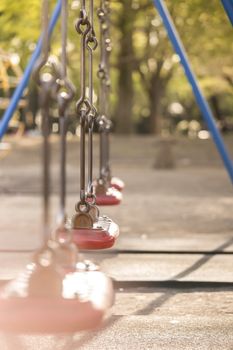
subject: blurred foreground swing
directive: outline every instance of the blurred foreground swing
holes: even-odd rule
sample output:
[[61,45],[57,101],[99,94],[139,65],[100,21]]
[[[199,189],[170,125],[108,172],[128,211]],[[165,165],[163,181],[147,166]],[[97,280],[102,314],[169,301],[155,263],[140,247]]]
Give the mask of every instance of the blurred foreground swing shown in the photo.
[[[26,267],[25,271],[16,279],[6,285],[0,292],[0,330],[9,332],[32,333],[61,333],[74,332],[95,327],[100,323],[106,310],[113,304],[113,293],[111,281],[102,273],[98,271],[97,267],[89,262],[79,261],[76,247],[72,242],[71,231],[66,228],[65,201],[65,184],[64,180],[65,168],[65,129],[64,125],[69,102],[73,95],[73,91],[66,77],[66,59],[64,50],[66,46],[66,34],[67,0],[63,0],[62,15],[63,52],[61,76],[54,62],[49,61],[48,18],[49,7],[48,0],[43,0],[43,27],[44,33],[42,54],[37,63],[35,71],[35,77],[40,87],[42,116],[43,142],[43,183],[44,217],[43,233],[44,239],[43,246],[35,253],[31,262]],[[58,91],[58,101],[59,105],[61,142],[62,147],[61,168],[61,181],[59,221],[54,237],[51,237],[49,223],[49,204],[50,180],[49,167],[50,163],[49,122],[49,108],[54,90],[60,80],[62,91]]]

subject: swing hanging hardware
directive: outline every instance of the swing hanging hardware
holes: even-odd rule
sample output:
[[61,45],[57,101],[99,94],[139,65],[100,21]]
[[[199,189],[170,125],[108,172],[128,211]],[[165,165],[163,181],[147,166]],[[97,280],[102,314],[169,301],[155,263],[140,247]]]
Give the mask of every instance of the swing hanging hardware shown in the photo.
[[93,132],[94,125],[96,120],[97,120],[98,114],[98,112],[95,106],[93,105],[92,104],[91,109],[88,115],[88,129],[92,131]]
[[77,203],[76,202],[75,208],[76,212],[87,213],[90,211],[90,203],[86,202],[82,203],[81,201]]
[[95,32],[92,26],[91,27],[91,28],[87,35],[86,40],[86,45],[87,49],[93,51],[97,49],[98,45],[98,41],[96,37]]
[[76,104],[76,108],[77,116],[81,118],[86,120],[88,115],[90,112],[92,108],[92,106],[90,104],[89,100],[84,97],[85,98],[80,98]]
[[90,2],[90,20],[92,28],[88,35],[86,39],[86,46],[88,53],[89,84],[89,94],[88,99],[91,105],[91,109],[88,114],[87,120],[88,134],[88,175],[87,186],[86,199],[91,206],[90,213],[91,217],[95,223],[98,219],[99,215],[99,211],[95,204],[96,200],[93,189],[93,133],[94,125],[98,115],[98,111],[93,102],[93,53],[98,46],[98,40],[97,40],[93,24],[93,3]]
[[112,48],[109,28],[110,26],[110,4],[108,0],[101,0],[100,8],[98,9],[97,14],[99,19],[100,29],[100,60],[98,72],[98,76],[100,81],[100,94],[99,99],[100,115],[97,119],[97,123],[100,136],[100,154],[99,177],[96,181],[95,185],[96,203],[98,205],[115,205],[121,203],[122,196],[118,190],[124,188],[119,186],[117,190],[112,187],[116,187],[114,182],[112,182],[112,178],[110,164],[109,147],[110,149],[109,140],[109,135],[112,127],[112,123],[108,117],[109,115],[109,97],[111,85],[110,76],[110,69],[109,58]]
[[80,11],[80,18],[78,19],[77,20],[75,24],[75,28],[78,33],[84,36],[86,36],[89,32],[91,29],[91,24],[90,22],[85,8],[81,8]]
[[67,108],[74,97],[75,95],[75,90],[74,86],[71,82],[71,81],[66,78],[63,78],[61,77],[56,80],[57,86],[57,95],[58,109],[59,115],[60,117],[65,116]]
[[[85,152],[85,136],[86,126],[88,126],[89,132],[89,161],[88,165],[89,175],[88,184],[91,182],[90,179],[92,175],[92,139],[92,133],[95,119],[97,115],[97,111],[93,103],[92,93],[93,94],[92,68],[93,64],[92,55],[98,44],[93,25],[93,1],[91,0],[90,3],[90,9],[89,18],[85,6],[85,1],[82,1],[80,13],[80,17],[76,23],[76,30],[81,36],[81,54],[80,69],[81,91],[81,95],[76,105],[77,118],[79,118],[81,130],[80,149],[80,168],[81,172],[80,177],[80,201],[83,206],[87,201],[87,194],[89,191],[89,185],[86,193],[85,187],[85,167],[86,163]],[[86,49],[89,53],[89,97],[86,96]],[[86,25],[86,29],[81,28],[81,25]],[[86,208],[90,208],[87,205]]]
[[59,79],[60,75],[57,63],[54,57],[50,55],[50,58],[47,54],[42,56],[38,59],[38,60],[33,71],[33,76],[35,81],[39,87],[41,87],[42,91],[45,90],[47,94],[48,92],[50,97],[53,96],[54,87],[56,86],[56,81]]
[[[111,219],[107,219],[100,216],[98,207],[95,205],[96,199],[93,188],[93,130],[95,121],[98,119],[98,112],[93,102],[93,53],[97,47],[98,43],[95,33],[93,21],[93,0],[89,0],[89,12],[87,13],[85,6],[85,0],[82,0],[81,7],[83,11],[80,17],[76,23],[76,30],[81,37],[80,70],[81,95],[76,105],[77,116],[80,122],[80,199],[75,208],[76,212],[72,219],[72,229],[73,239],[79,248],[84,249],[102,249],[109,248],[114,244],[119,232],[119,228]],[[88,158],[86,162],[85,149],[86,126],[88,129]],[[88,169],[87,186],[86,185],[86,175],[85,171],[86,165]],[[88,52],[88,67],[86,67],[86,58]],[[86,75],[88,75],[88,84],[86,84]],[[87,86],[88,88],[88,97],[87,94]],[[87,27],[82,27],[83,24]]]
[[[81,172],[80,177],[80,200],[75,206],[76,213],[72,219],[72,227],[75,228],[88,229],[92,228],[94,221],[90,213],[91,208],[91,204],[88,203],[87,198],[85,186],[85,132],[86,126],[89,121],[89,117],[92,112],[93,108],[91,102],[86,96],[86,49],[92,52],[97,46],[94,41],[93,36],[93,31],[92,26],[88,18],[87,13],[85,9],[81,9],[80,14],[80,19],[76,23],[76,28],[77,32],[81,35],[81,67],[80,71],[81,77],[81,96],[76,105],[77,117],[79,118],[81,130],[80,151],[80,168]],[[86,30],[80,28],[82,24],[82,26],[86,25]]]
[[99,69],[97,73],[97,75],[99,78],[100,79],[104,82],[106,79],[106,70],[104,65],[100,63],[99,65]]

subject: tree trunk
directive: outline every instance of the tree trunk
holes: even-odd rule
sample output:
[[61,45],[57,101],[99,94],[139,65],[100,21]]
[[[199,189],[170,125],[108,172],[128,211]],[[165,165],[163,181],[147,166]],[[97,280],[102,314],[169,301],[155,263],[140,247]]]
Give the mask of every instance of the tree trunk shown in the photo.
[[221,112],[219,104],[218,97],[216,95],[212,95],[210,98],[210,100],[212,107],[215,117],[219,120],[223,120],[224,119]]
[[157,73],[154,73],[151,78],[149,92],[148,92],[150,104],[150,133],[153,134],[161,134],[162,119],[162,115],[161,100],[164,93],[164,87],[165,89],[163,82],[160,78]]
[[210,100],[215,117],[219,120],[220,127],[222,132],[227,132],[229,129],[229,127],[225,117],[222,112],[220,108],[219,103],[218,96],[216,95],[212,95],[210,98]]
[[32,119],[30,124],[30,128],[35,129],[36,127],[36,118],[37,112],[39,108],[38,95],[38,89],[35,83],[33,82],[31,82],[29,87],[28,100],[28,110],[30,113],[32,117]]
[[118,99],[114,115],[114,119],[116,124],[116,132],[126,134],[130,133],[132,129],[132,112],[134,92],[132,75],[133,73],[132,60],[134,56],[132,39],[133,31],[133,27],[132,0],[124,1],[124,5],[122,6],[122,10],[119,16],[119,29],[121,30],[122,36],[120,42],[120,48],[118,56],[118,64],[119,72],[117,92]]

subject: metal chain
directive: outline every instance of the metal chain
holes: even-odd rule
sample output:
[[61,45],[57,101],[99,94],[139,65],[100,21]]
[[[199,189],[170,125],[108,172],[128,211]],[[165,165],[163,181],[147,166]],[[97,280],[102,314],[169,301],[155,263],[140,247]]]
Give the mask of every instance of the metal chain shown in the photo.
[[81,47],[80,72],[81,92],[81,96],[76,105],[77,115],[80,121],[80,204],[82,205],[77,204],[75,208],[80,209],[83,205],[86,211],[88,210],[89,206],[86,200],[85,183],[85,166],[86,162],[85,157],[85,131],[88,119],[88,116],[92,108],[89,99],[86,98],[86,50],[88,41],[88,37],[91,32],[92,34],[92,27],[86,11],[86,1],[82,0],[81,3],[80,13],[80,17],[77,21],[75,25],[76,30],[81,37],[81,41],[80,45]]
[[95,201],[93,182],[93,130],[95,121],[97,117],[97,110],[93,102],[93,51],[98,47],[98,42],[95,34],[93,18],[93,11],[94,13],[93,4],[93,0],[89,0],[89,15],[90,19],[91,29],[87,38],[88,59],[89,59],[88,65],[89,75],[89,79],[88,83],[89,87],[89,101],[91,108],[91,110],[88,116],[88,177],[87,196],[90,200],[91,198],[94,205]]
[[86,48],[86,39],[91,27],[89,20],[87,16],[85,5],[85,0],[82,0],[80,11],[80,17],[77,21],[75,26],[77,31],[81,36],[81,50],[80,71],[81,93],[80,98],[76,104],[77,114],[80,120],[80,133],[81,131],[80,140],[80,198],[81,204],[85,204],[85,144],[85,133],[86,121],[88,114],[90,110],[90,107],[86,99],[86,56],[85,52]]
[[57,80],[58,87],[57,88],[57,97],[59,118],[60,140],[60,210],[58,218],[58,224],[60,225],[65,224],[66,218],[66,214],[65,210],[66,204],[66,138],[67,126],[68,110],[69,104],[74,96],[75,92],[74,87],[67,77],[67,34],[68,0],[62,0],[61,23],[61,60],[60,79]]
[[111,51],[111,43],[109,30],[110,24],[110,20],[109,16],[110,12],[110,4],[108,0],[101,0],[100,7],[98,11],[98,15],[100,23],[100,45],[101,51],[99,69],[98,74],[100,81],[100,94],[99,99],[100,117],[98,120],[100,135],[100,179],[106,182],[109,177],[110,179],[109,150],[109,134],[111,127],[112,123],[107,117],[109,114],[109,104],[110,82],[110,78],[109,55]]
[[48,30],[49,20],[48,13],[49,15],[49,2],[45,0],[43,1],[42,10],[42,26],[43,32],[42,51],[42,55],[41,55],[46,62],[48,60],[49,52],[49,34]]
[[107,75],[106,64],[107,63],[106,56],[105,38],[106,32],[106,15],[105,0],[101,0],[100,7],[97,12],[100,24],[100,61],[98,73],[98,76],[100,80],[100,87],[99,102],[99,106],[100,116],[105,115],[105,91],[106,93],[105,84],[107,79]]
[[66,79],[67,75],[67,54],[66,50],[67,44],[67,25],[68,9],[68,5],[67,0],[62,0],[61,19],[61,77],[62,79]]
[[104,4],[105,8],[105,25],[103,29],[104,42],[105,60],[105,67],[106,73],[104,89],[105,87],[105,116],[109,116],[109,98],[111,85],[110,76],[110,70],[109,57],[112,49],[110,35],[110,1],[106,0],[105,0]]
[[43,149],[43,208],[44,212],[43,216],[44,232],[44,243],[46,243],[50,236],[49,221],[49,208],[50,186],[50,173],[49,169],[50,161],[50,142],[49,144],[50,125],[49,110],[51,98],[52,91],[54,87],[55,82],[57,78],[53,65],[49,64],[48,58],[49,56],[49,39],[48,24],[49,4],[48,0],[43,0],[42,11],[42,28],[43,32],[42,45],[42,51],[40,56],[35,66],[34,72],[34,78],[40,88],[40,100],[42,116]]

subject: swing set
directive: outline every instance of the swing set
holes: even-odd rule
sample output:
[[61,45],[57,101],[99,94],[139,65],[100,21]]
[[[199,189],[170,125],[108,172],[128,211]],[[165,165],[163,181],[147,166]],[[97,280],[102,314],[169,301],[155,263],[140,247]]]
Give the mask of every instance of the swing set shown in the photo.
[[[119,179],[112,176],[110,164],[110,153],[109,136],[111,129],[111,122],[109,118],[109,90],[110,86],[109,57],[111,46],[109,27],[109,0],[101,0],[98,15],[100,26],[100,42],[95,35],[94,21],[93,0],[88,1],[88,8],[85,0],[81,0],[80,13],[75,25],[76,32],[80,37],[80,96],[76,104],[76,116],[80,123],[80,192],[73,217],[68,221],[66,209],[66,134],[69,106],[75,95],[75,89],[67,74],[67,30],[68,0],[59,0],[49,22],[49,0],[43,0],[42,13],[43,22],[42,27],[43,34],[6,111],[0,123],[0,139],[7,130],[7,126],[32,73],[40,91],[40,105],[42,116],[43,154],[43,246],[33,254],[32,260],[18,278],[8,283],[0,292],[0,330],[5,331],[28,333],[57,333],[74,332],[96,327],[102,320],[105,313],[113,304],[114,294],[111,280],[101,272],[95,264],[80,257],[78,249],[98,250],[113,247],[119,234],[119,226],[105,215],[100,215],[99,206],[120,204],[124,183]],[[180,59],[197,101],[230,177],[233,182],[233,165],[208,105],[201,91],[177,32],[163,0],[154,0],[154,4],[162,18],[170,39]],[[49,109],[52,101],[56,101],[59,115],[60,157],[60,183],[59,204],[56,229],[52,231],[49,223],[50,195],[50,130]],[[61,11],[61,57],[59,65],[49,57],[51,35],[59,16]],[[93,103],[93,55],[99,43],[100,46],[100,61],[98,74],[100,84],[99,109]],[[100,144],[100,162],[98,179],[93,180],[93,135],[94,125],[98,125]],[[233,1],[223,0],[223,4],[232,22]],[[88,149],[86,158],[86,136]]]

